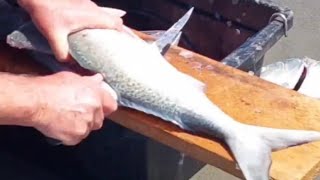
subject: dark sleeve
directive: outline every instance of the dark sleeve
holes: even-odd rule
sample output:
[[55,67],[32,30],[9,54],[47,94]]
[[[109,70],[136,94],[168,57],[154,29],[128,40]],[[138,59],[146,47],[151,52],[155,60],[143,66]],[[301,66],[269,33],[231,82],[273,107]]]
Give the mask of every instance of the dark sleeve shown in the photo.
[[[13,6],[18,6],[17,0],[3,0],[5,1],[9,4]],[[0,0],[0,1],[1,1],[2,0]]]

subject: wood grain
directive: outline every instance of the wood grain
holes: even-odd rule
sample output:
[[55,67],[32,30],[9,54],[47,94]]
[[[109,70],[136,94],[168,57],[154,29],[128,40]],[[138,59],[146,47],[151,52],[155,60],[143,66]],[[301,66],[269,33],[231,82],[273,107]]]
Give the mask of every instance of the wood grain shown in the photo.
[[[225,112],[240,122],[261,126],[280,128],[316,130],[320,132],[320,101],[302,95],[295,92],[265,81],[241,71],[224,65],[211,59],[205,57],[178,47],[174,47],[169,50],[166,56],[169,62],[181,71],[185,73],[189,74],[202,81],[207,85],[207,96]],[[110,119],[126,127],[180,151],[185,153],[194,158],[214,166],[242,178],[242,174],[236,167],[236,165],[230,153],[221,142],[215,140],[202,137],[186,132],[171,124],[149,115],[127,108],[120,108],[117,112],[111,115]],[[320,172],[320,142],[315,142],[278,151],[272,154],[273,162],[271,169],[271,178],[279,180],[306,180],[312,179]],[[49,73],[43,67],[33,62],[31,58],[24,52],[19,52],[1,44],[0,53],[0,70],[15,73],[31,73],[44,74]]]

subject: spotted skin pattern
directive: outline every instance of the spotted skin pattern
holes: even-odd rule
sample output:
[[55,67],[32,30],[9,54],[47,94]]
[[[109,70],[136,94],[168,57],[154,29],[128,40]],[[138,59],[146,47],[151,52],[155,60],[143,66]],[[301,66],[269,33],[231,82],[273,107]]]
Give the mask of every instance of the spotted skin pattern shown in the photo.
[[202,91],[204,84],[190,76],[180,72],[168,63],[156,48],[140,39],[131,37],[125,34],[112,30],[91,29],[81,31],[70,35],[68,40],[71,54],[81,66],[92,71],[102,73],[105,78],[105,82],[110,85],[118,96],[118,101],[119,105],[135,109],[161,118],[179,126],[184,129],[190,131],[220,138],[223,141],[229,146],[236,160],[246,179],[251,180],[268,180],[271,161],[271,151],[285,148],[294,145],[320,140],[320,133],[315,131],[293,130],[284,130],[253,126],[240,123],[229,116],[207,98],[206,94]]

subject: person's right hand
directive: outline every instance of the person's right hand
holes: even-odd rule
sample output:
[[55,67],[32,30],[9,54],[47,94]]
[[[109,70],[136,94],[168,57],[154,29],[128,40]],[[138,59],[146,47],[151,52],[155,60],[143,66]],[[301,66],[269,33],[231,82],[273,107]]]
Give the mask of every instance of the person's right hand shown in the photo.
[[124,16],[126,12],[119,9],[99,7],[97,4],[90,0],[18,0],[19,5],[27,11],[37,28],[44,36],[47,40],[57,60],[65,62],[72,60],[72,58],[69,52],[69,47],[67,39],[69,34],[85,29],[112,29],[120,31],[123,31],[123,23],[122,16]]
[[39,104],[32,118],[35,128],[48,137],[50,137],[61,141],[65,145],[76,145],[88,136],[91,131],[99,129],[102,127],[104,118],[117,109],[117,104],[115,99],[105,88],[102,75],[98,74],[91,76],[80,76],[74,73],[68,72],[61,72],[49,76],[39,77],[36,82],[38,86],[37,92],[39,97]]

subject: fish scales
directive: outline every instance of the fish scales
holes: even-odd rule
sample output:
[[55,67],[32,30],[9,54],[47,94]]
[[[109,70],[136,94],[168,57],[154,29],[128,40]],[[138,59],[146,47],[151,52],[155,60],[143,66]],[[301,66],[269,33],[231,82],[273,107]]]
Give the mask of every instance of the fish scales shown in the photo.
[[203,83],[192,77],[179,71],[171,65],[165,59],[155,47],[138,38],[134,38],[126,34],[113,30],[89,29],[71,34],[68,39],[71,54],[81,66],[92,71],[101,73],[105,76],[105,80],[117,94],[119,105],[135,109],[146,113],[151,114],[173,123],[186,130],[217,137],[227,143],[236,159],[238,164],[246,179],[251,180],[268,180],[271,162],[271,151],[285,148],[295,145],[320,140],[320,133],[315,131],[293,130],[284,130],[253,126],[240,123],[225,113],[217,106],[209,100],[204,92],[205,86]]
[[[105,77],[105,81],[115,90],[119,98],[119,104],[123,106],[133,108],[160,117],[173,123],[184,129],[192,130],[194,129],[189,127],[198,127],[202,123],[201,131],[209,131],[204,129],[210,127],[211,132],[212,121],[211,117],[212,111],[211,102],[201,93],[198,86],[202,83],[195,84],[197,80],[190,76],[181,73],[167,62],[162,56],[153,56],[159,53],[155,46],[151,46],[143,41],[139,39],[128,38],[125,34],[120,34],[116,31],[94,30],[96,32],[88,31],[83,31],[78,35],[71,35],[69,38],[70,42],[71,54],[79,60],[80,64],[93,71],[102,73]],[[197,126],[194,123],[197,118],[202,120]],[[84,44],[83,37],[93,44]],[[215,133],[211,133],[212,135],[223,134],[217,129]],[[204,109],[209,106],[210,112],[203,113]],[[205,121],[209,116],[211,120]],[[127,42],[125,43],[118,43],[116,42]],[[93,48],[99,46],[101,48]]]
[[[301,144],[320,140],[320,133],[316,131],[304,130],[296,130],[278,129],[254,126],[240,123],[221,110],[220,108],[210,101],[204,92],[205,88],[205,84],[194,78],[177,70],[164,58],[156,47],[138,38],[134,38],[126,34],[114,30],[88,29],[71,34],[68,39],[71,54],[74,58],[83,68],[103,74],[112,94],[117,94],[118,105],[135,109],[159,117],[164,120],[171,122],[186,130],[196,133],[219,137],[223,142],[227,144],[236,160],[244,176],[248,180],[268,180],[271,163],[271,151],[282,149]],[[9,34],[7,42],[14,47],[31,49],[42,52],[48,43],[38,40],[42,38],[40,33],[33,26],[33,31],[30,31],[30,26],[24,26],[10,35]],[[29,39],[37,40],[30,46],[26,40]],[[55,64],[48,63],[48,67]],[[41,59],[40,63],[46,62]]]

